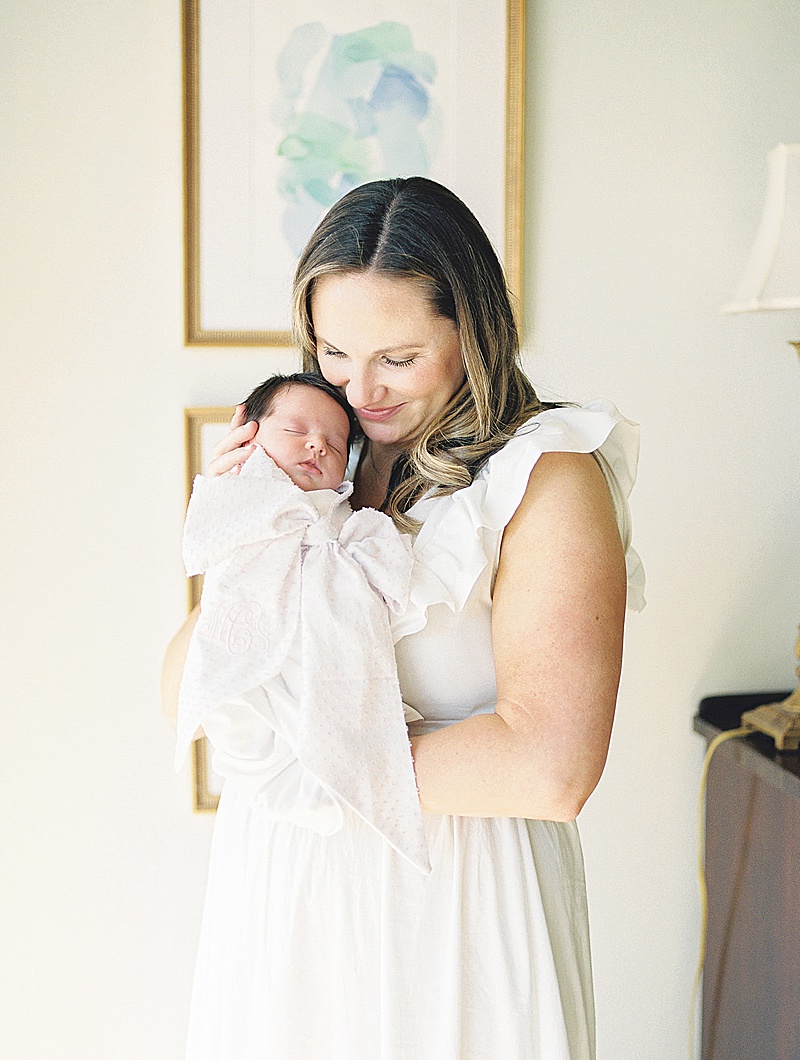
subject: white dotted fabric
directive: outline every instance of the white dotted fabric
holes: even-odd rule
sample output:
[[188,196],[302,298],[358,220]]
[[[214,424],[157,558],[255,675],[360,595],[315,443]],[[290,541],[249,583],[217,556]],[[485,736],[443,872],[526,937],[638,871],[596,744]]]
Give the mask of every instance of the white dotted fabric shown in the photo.
[[184,558],[188,574],[205,573],[199,620],[189,647],[180,692],[175,766],[179,766],[194,735],[202,725],[217,745],[222,772],[247,776],[263,811],[273,818],[277,813],[328,835],[342,824],[336,801],[342,800],[423,873],[430,869],[388,617],[405,608],[412,565],[410,543],[386,516],[369,508],[353,513],[347,499],[353,488],[349,482],[335,490],[301,491],[259,447],[245,463],[239,476],[196,477],[184,531]]

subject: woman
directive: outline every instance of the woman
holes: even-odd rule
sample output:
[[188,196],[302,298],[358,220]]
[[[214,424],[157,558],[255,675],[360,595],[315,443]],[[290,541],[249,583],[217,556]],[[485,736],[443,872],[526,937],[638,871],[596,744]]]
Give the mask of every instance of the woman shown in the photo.
[[[364,184],[334,206],[313,235],[296,271],[293,324],[307,370],[316,370],[345,394],[365,435],[354,469],[354,506],[381,507],[414,536],[415,566],[409,607],[394,627],[402,696],[425,720],[411,725],[411,744],[433,872],[427,877],[403,861],[354,816],[334,837],[256,818],[229,777],[218,814],[192,1014],[189,1057],[306,1060],[583,1060],[594,1057],[594,1019],[584,878],[575,818],[599,780],[607,754],[620,671],[628,557],[632,605],[640,605],[641,574],[630,548],[626,496],[633,484],[637,430],[606,402],[575,409],[543,406],[519,366],[517,332],[501,268],[484,232],[461,200],[430,180],[410,178]],[[256,425],[242,423],[239,411],[209,470],[222,475],[248,458]],[[186,630],[171,648],[166,673],[179,674]]]

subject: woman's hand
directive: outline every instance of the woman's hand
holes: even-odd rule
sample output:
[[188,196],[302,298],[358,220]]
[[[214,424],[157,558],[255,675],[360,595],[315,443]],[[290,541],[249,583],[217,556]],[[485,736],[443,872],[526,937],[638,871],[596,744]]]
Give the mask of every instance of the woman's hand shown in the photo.
[[238,404],[230,423],[231,430],[213,449],[213,455],[206,472],[211,477],[219,476],[231,471],[238,475],[241,466],[256,448],[252,441],[259,429],[256,421],[244,422],[244,404]]

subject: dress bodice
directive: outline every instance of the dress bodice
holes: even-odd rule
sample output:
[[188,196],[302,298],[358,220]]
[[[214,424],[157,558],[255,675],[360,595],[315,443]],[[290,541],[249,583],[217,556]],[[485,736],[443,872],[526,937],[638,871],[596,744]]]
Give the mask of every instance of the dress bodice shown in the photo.
[[623,417],[609,401],[595,401],[582,407],[552,408],[530,419],[501,450],[490,458],[470,485],[447,496],[422,498],[409,512],[422,523],[413,545],[414,561],[409,609],[393,621],[399,677],[404,700],[422,714],[425,721],[410,727],[413,735],[495,708],[496,688],[491,637],[491,600],[503,531],[520,504],[531,470],[542,453],[554,451],[595,453],[609,485],[626,554],[629,609],[640,610],[644,604],[644,575],[637,555],[631,546],[630,517],[627,498],[634,483],[638,453],[638,426]]

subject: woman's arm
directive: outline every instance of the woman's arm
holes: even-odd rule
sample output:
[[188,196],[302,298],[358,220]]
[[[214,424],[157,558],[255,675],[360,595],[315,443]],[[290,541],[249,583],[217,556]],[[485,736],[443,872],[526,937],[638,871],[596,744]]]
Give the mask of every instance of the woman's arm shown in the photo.
[[197,606],[193,609],[168,646],[162,667],[161,688],[163,710],[173,728],[177,728],[178,696],[183,670],[189,643],[201,609]]
[[534,467],[523,500],[504,533],[493,599],[492,630],[498,697],[495,713],[474,717],[411,741],[423,810],[467,816],[517,816],[536,819],[573,820],[598,782],[606,760],[620,674],[626,591],[624,554],[610,496],[602,471],[591,455],[552,453],[543,455]]

